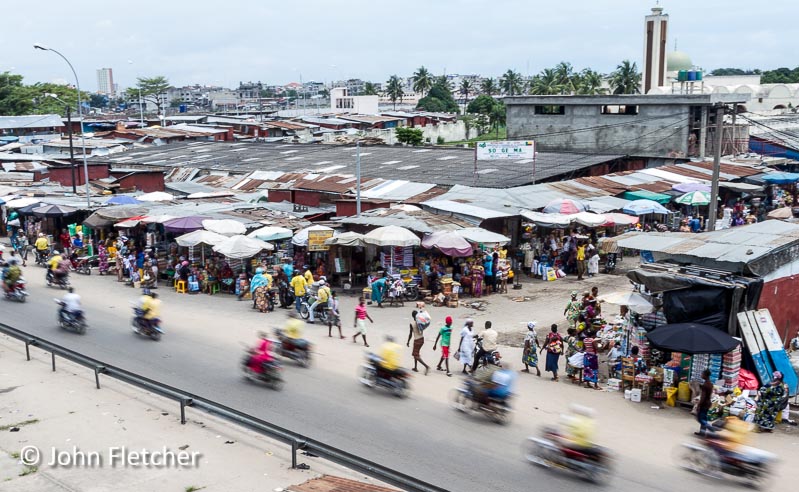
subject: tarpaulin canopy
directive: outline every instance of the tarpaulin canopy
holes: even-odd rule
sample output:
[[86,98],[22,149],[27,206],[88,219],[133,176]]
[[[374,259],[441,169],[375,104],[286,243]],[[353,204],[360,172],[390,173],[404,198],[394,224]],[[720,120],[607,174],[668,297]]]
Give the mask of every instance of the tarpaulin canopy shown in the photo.
[[629,200],[651,200],[661,204],[665,204],[671,202],[672,196],[667,194],[657,193],[646,190],[636,190],[634,191],[627,191],[623,193],[623,198]]
[[180,246],[187,247],[193,247],[201,244],[205,244],[210,246],[214,246],[223,242],[229,238],[226,236],[209,231],[200,229],[177,237],[176,241]]
[[686,193],[696,191],[710,192],[711,188],[708,184],[689,182],[687,183],[679,183],[672,186],[672,190],[682,193]]
[[97,229],[101,228],[108,227],[114,224],[115,220],[110,219],[103,217],[99,215],[96,212],[83,221],[83,225],[87,227]]
[[163,225],[166,231],[176,233],[182,233],[189,232],[203,228],[202,222],[210,217],[203,216],[189,216],[187,217],[181,217],[164,222]]
[[[37,208],[43,207],[48,205],[46,202],[37,201],[24,206],[10,207],[8,208],[15,208],[19,215],[33,215],[33,210]],[[11,203],[16,202],[12,201]]]
[[783,207],[773,210],[767,214],[767,218],[772,219],[788,219],[793,218],[793,210],[790,206],[788,207]]
[[650,313],[654,308],[651,302],[638,293],[630,291],[621,291],[599,296],[599,300],[609,304],[625,306],[637,313]]
[[353,232],[346,232],[336,236],[332,237],[326,240],[324,244],[330,246],[334,245],[352,247],[364,246],[366,243],[364,240],[364,235]]
[[478,227],[473,227],[469,228],[457,229],[455,232],[471,242],[477,244],[498,244],[503,245],[510,242],[510,238],[500,234]]
[[137,197],[137,200],[141,202],[150,202],[171,201],[175,199],[174,195],[164,192],[153,192],[149,193],[146,193]]
[[525,210],[521,210],[519,215],[531,221],[538,226],[548,228],[566,229],[572,224],[572,218],[570,215],[555,213],[544,213]]
[[620,213],[606,213],[602,214],[606,219],[606,222],[602,226],[606,227],[621,226],[625,226],[634,224],[638,223],[640,219],[638,217]]
[[739,345],[740,341],[729,335],[724,331],[714,327],[695,323],[665,324],[649,331],[646,335],[652,345],[663,350],[673,351],[688,354],[723,354],[731,351]]
[[605,216],[606,215],[589,212],[579,212],[579,213],[572,215],[573,221],[579,224],[589,227],[598,227],[604,224],[607,220]]
[[141,216],[132,217],[123,221],[119,222],[114,225],[115,228],[133,228],[139,225],[147,217]]
[[275,241],[292,237],[293,233],[291,229],[273,226],[265,226],[247,234],[248,237],[266,241]]
[[434,248],[438,249],[447,256],[456,257],[464,257],[471,256],[474,252],[474,247],[465,238],[453,231],[439,231],[425,236],[422,241],[422,246],[429,249]]
[[662,206],[659,202],[647,199],[640,199],[629,202],[623,209],[623,212],[634,215],[657,214],[667,214],[671,213],[669,210]]
[[420,245],[421,241],[414,233],[407,229],[396,226],[386,226],[377,228],[366,234],[364,238],[365,242],[379,246],[416,246]]
[[771,172],[763,175],[762,180],[770,184],[789,184],[796,183],[799,179],[799,174],[795,173],[783,172]]
[[10,209],[18,209],[35,204],[44,204],[38,198],[30,197],[15,198],[17,199],[8,200],[6,203],[6,207]]
[[246,232],[246,226],[241,222],[231,219],[222,219],[218,220],[212,219],[202,220],[202,225],[207,230],[221,234],[226,236],[241,235]]
[[108,205],[134,205],[142,203],[142,202],[131,196],[125,195],[116,195],[108,200],[106,203]]
[[243,259],[252,257],[264,250],[273,250],[274,246],[269,243],[241,235],[237,235],[227,238],[213,247],[214,251],[223,255],[229,258],[239,259]]
[[146,215],[147,211],[147,208],[136,206],[114,206],[112,207],[105,207],[97,210],[96,215],[100,216],[100,217],[116,221],[127,219],[131,217]]

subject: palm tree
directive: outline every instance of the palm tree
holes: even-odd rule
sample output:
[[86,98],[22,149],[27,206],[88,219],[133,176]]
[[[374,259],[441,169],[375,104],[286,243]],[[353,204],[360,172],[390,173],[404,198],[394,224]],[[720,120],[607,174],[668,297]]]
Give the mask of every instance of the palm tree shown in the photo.
[[576,92],[576,87],[580,77],[574,73],[574,70],[571,64],[567,62],[561,62],[555,67],[554,71],[561,94],[571,94]]
[[413,90],[423,96],[427,94],[433,85],[432,75],[430,73],[423,65],[413,74]]
[[392,102],[395,110],[397,101],[398,99],[401,104],[404,95],[404,91],[402,81],[397,75],[392,75],[387,82],[386,89],[386,94]]
[[522,92],[522,81],[521,74],[510,69],[500,78],[500,85],[505,94],[512,96],[516,95]]
[[363,95],[377,95],[377,89],[375,84],[371,82],[365,82],[363,88]]
[[579,74],[579,83],[577,87],[577,93],[583,95],[593,95],[602,94],[606,91],[601,87],[603,82],[602,77],[599,73],[587,68]]
[[613,94],[639,94],[642,75],[638,72],[636,63],[628,60],[624,60],[617,67],[615,71],[611,73],[610,80],[610,84]]
[[464,104],[469,101],[468,100],[469,95],[473,88],[473,85],[471,81],[467,79],[463,79],[460,84],[459,89],[460,94],[463,96]]
[[562,88],[558,80],[558,76],[554,69],[544,69],[540,74],[535,76],[531,82],[530,87],[530,93],[537,95],[553,95],[562,93]]
[[482,81],[481,85],[481,89],[482,93],[489,96],[493,96],[493,94],[497,92],[497,88],[495,79],[491,78],[487,78]]

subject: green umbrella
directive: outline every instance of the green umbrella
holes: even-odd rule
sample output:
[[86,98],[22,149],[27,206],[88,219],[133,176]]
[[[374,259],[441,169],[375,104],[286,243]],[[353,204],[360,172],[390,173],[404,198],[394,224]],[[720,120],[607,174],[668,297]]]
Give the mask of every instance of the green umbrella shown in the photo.
[[693,191],[684,194],[676,199],[676,203],[685,205],[698,206],[702,206],[710,204],[710,193],[702,191]]

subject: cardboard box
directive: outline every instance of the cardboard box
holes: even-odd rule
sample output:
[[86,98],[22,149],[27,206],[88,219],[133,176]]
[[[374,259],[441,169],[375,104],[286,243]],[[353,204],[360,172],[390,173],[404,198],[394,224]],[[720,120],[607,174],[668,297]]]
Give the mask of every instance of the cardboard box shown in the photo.
[[615,391],[619,391],[621,387],[621,380],[617,378],[609,378],[607,381],[607,389],[610,390]]

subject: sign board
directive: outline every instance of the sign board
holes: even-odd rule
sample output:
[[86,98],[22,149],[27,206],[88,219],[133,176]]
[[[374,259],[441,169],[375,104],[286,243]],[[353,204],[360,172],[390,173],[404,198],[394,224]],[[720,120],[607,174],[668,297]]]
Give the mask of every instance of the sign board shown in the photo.
[[325,240],[333,237],[333,231],[322,230],[318,231],[308,231],[308,251],[328,251],[330,247],[324,244]]
[[476,148],[476,160],[502,160],[531,159],[535,159],[535,145],[533,141],[495,141],[493,142],[478,142]]

